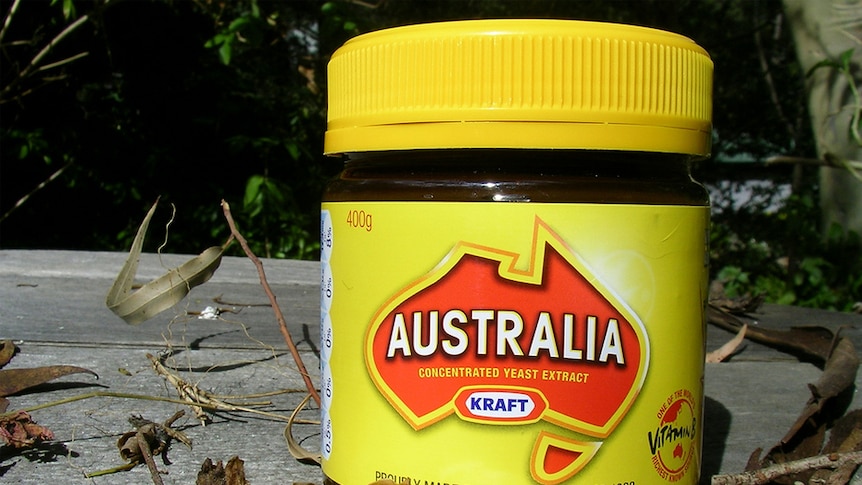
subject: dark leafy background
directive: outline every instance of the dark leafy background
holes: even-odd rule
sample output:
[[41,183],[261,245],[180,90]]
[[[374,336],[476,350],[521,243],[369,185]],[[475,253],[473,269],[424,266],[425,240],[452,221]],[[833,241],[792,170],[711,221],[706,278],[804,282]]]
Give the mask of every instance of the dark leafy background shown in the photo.
[[[805,103],[804,74],[797,65],[791,33],[778,0],[420,0],[280,1],[222,0],[26,0],[19,3],[0,45],[0,248],[54,248],[96,250],[127,250],[143,215],[158,196],[162,201],[152,232],[171,218],[171,204],[176,210],[165,250],[190,254],[226,239],[228,232],[218,201],[229,201],[241,230],[260,256],[312,259],[317,257],[319,197],[326,180],[338,172],[342,162],[321,155],[325,120],[325,66],[331,53],[348,38],[374,29],[428,21],[497,17],[541,17],[604,20],[656,27],[687,35],[709,51],[715,63],[714,157],[695,166],[696,177],[711,185],[730,180],[724,189],[751,178],[766,180],[763,203],[719,210],[732,199],[717,197],[712,242],[712,272],[731,293],[757,292],[766,294],[767,300],[849,310],[862,289],[861,262],[852,263],[859,239],[836,232],[824,242],[817,224],[817,187],[814,169],[765,168],[762,161],[773,155],[815,156]],[[40,65],[51,65],[83,52],[87,55],[49,69],[27,71],[28,62],[58,33],[85,14],[88,19],[57,44]],[[4,20],[16,1],[0,0]],[[163,237],[153,235],[145,249],[154,250]],[[793,196],[779,196],[778,187],[793,187]],[[33,190],[59,171],[59,175],[39,190]]]

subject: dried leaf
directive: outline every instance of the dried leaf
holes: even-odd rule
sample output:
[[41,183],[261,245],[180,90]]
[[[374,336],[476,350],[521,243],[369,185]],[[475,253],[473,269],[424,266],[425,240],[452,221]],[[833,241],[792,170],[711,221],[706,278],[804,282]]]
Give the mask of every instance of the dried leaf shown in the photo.
[[138,427],[136,432],[128,432],[121,436],[117,444],[121,456],[128,461],[130,465],[135,465],[141,463],[146,463],[151,475],[154,485],[163,485],[160,473],[153,459],[153,455],[161,453],[166,445],[163,443],[157,435],[157,424],[148,421],[145,425]]
[[245,479],[244,466],[244,462],[237,456],[233,456],[229,460],[225,468],[226,481],[226,485],[247,485],[250,483]]
[[24,448],[29,447],[40,441],[54,439],[53,433],[48,429],[33,422],[29,414],[23,411],[19,411],[16,413],[4,416],[0,416],[0,436],[5,444],[17,448]]
[[106,298],[107,306],[111,306],[130,293],[133,285],[146,232],[150,221],[158,204],[158,198],[146,215],[134,238],[130,249],[130,253],[108,293]]
[[16,345],[10,340],[4,340],[0,342],[0,368],[4,367],[14,356],[18,349]]
[[98,379],[98,375],[94,372],[85,368],[67,365],[55,365],[31,368],[0,370],[0,396],[8,396],[37,385],[45,383],[59,377],[79,373],[86,373],[92,375]]
[[303,400],[293,411],[283,432],[289,451],[293,457],[300,461],[314,463],[319,465],[322,460],[320,453],[313,453],[306,450],[295,440],[292,434],[292,426],[298,414],[306,405],[312,396],[309,393]]
[[[752,471],[803,460],[813,460],[822,455],[827,455],[843,446],[852,448],[858,446],[862,435],[853,429],[833,431],[832,440],[842,440],[837,444],[832,442],[824,447],[827,427],[843,412],[842,398],[848,390],[852,392],[859,363],[852,341],[846,338],[840,338],[835,345],[824,366],[824,370],[817,382],[808,385],[812,395],[796,421],[777,445],[770,450],[762,460],[757,460],[757,452],[749,461],[747,470]],[[783,475],[775,477],[772,482],[779,484],[810,483],[814,475],[826,480],[816,483],[833,483],[833,479],[841,483],[841,479],[848,471],[848,467],[835,464],[833,472],[820,472],[815,470],[823,467],[794,468]],[[855,422],[842,426],[855,428]]]
[[[143,453],[141,449],[140,442],[137,431],[131,431],[125,433],[118,439],[117,446],[121,457],[125,460],[131,463],[144,463]],[[155,440],[155,435],[151,435],[154,442]],[[146,435],[141,435],[146,438]]]
[[196,485],[248,485],[249,483],[246,479],[244,471],[244,462],[237,456],[232,456],[225,467],[220,460],[215,466],[210,458],[206,458],[196,479]]
[[[838,420],[830,431],[829,441],[823,449],[822,454],[829,455],[836,453],[848,453],[862,450],[862,410],[856,410],[847,413]],[[809,481],[811,483],[835,483],[846,484],[856,468],[856,464],[848,463],[847,465],[840,467],[834,471],[824,470],[819,470],[814,473]]]
[[862,409],[857,409],[847,413],[838,420],[832,428],[830,432],[830,439],[823,451],[825,453],[843,453],[857,451],[862,451]]
[[197,256],[132,292],[133,285],[146,232],[158,202],[157,200],[145,217],[132,244],[129,255],[107,295],[106,303],[109,308],[129,324],[139,324],[151,318],[182,300],[191,289],[209,280],[220,264],[225,247],[221,246],[210,247]]
[[225,483],[224,469],[221,460],[215,466],[208,456],[203,463],[196,479],[196,485],[220,485]]
[[[834,342],[834,333],[827,328],[814,326],[806,327],[794,327],[788,330],[774,330],[749,326],[746,332],[747,339],[814,361],[819,365],[823,364],[830,356]],[[740,318],[710,304],[707,309],[707,316],[709,323],[733,332],[738,332],[746,323]]]
[[788,443],[805,423],[822,410],[826,403],[854,385],[857,371],[859,366],[859,360],[852,342],[846,338],[841,338],[826,363],[823,372],[817,382],[808,386],[813,396],[808,402],[797,420],[782,440],[783,443]]
[[737,333],[736,336],[714,351],[706,355],[706,363],[718,363],[723,361],[728,357],[735,353],[744,340],[748,326],[744,324]]
[[758,310],[765,300],[764,295],[759,294],[753,296],[749,294],[731,298],[726,295],[723,284],[716,280],[711,283],[709,291],[709,304],[722,310],[730,313],[739,314],[751,313]]

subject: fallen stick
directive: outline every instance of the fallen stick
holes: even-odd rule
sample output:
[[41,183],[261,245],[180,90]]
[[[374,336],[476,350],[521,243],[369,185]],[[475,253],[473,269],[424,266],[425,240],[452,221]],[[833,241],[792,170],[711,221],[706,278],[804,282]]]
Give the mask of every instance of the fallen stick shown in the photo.
[[811,457],[779,464],[734,475],[714,475],[711,480],[711,485],[764,485],[779,477],[814,470],[830,468],[836,469],[849,464],[857,465],[862,464],[862,451],[845,453],[835,453]]
[[229,204],[222,199],[222,206],[224,214],[232,234],[240,244],[247,256],[256,266],[261,284],[265,292],[271,303],[272,308],[279,325],[280,330],[307,388],[309,393],[319,407],[320,405],[320,397],[314,385],[302,359],[288,331],[286,321],[276,300],[276,297],[267,281],[262,263],[251,250],[246,240],[239,232],[232,217]]

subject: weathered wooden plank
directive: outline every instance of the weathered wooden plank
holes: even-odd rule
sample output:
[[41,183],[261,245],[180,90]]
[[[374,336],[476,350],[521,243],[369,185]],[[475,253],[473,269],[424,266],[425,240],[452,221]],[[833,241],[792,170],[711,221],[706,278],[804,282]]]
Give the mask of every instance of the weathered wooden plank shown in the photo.
[[[191,344],[206,347],[258,348],[260,344],[255,339],[281,349],[286,348],[267,298],[261,287],[256,269],[247,258],[227,257],[211,280],[193,290],[185,300],[173,308],[140,325],[130,326],[111,313],[105,305],[105,296],[126,255],[118,253],[86,253],[62,251],[0,251],[0,337],[48,342],[64,342],[160,345],[167,341],[173,345]],[[268,260],[264,263],[267,276],[290,328],[291,334],[296,341],[316,342],[319,338],[319,265],[315,262],[278,260]],[[143,254],[139,274],[142,280],[151,279],[186,260],[188,256],[164,255],[161,262],[156,254]],[[225,310],[220,320],[201,320],[196,316],[210,305]],[[236,305],[216,303],[216,297]]]
[[[166,484],[192,484],[205,458],[226,461],[235,454],[244,460],[247,477],[253,484],[286,483],[297,481],[319,482],[321,475],[318,467],[299,463],[289,455],[283,436],[285,422],[244,412],[215,413],[212,423],[202,427],[187,406],[146,400],[109,397],[95,397],[31,412],[33,419],[55,432],[55,440],[19,455],[12,455],[10,450],[3,448],[0,454],[0,483],[56,483],[73,484],[152,483],[146,467],[140,466],[131,471],[88,480],[83,474],[114,467],[123,463],[116,445],[119,435],[133,429],[127,419],[134,414],[160,423],[182,408],[187,414],[174,425],[193,439],[193,449],[174,441],[168,455],[173,464],[165,465],[156,457]],[[99,381],[87,375],[67,376],[11,398],[11,409],[19,409],[80,395],[99,390],[169,398],[177,398],[176,391],[152,370],[145,353],[159,353],[162,348],[65,345],[22,343],[20,352],[8,366],[14,368],[67,363],[86,367],[99,373]],[[263,349],[255,350],[210,349],[190,350],[178,349],[167,361],[183,369],[180,373],[186,380],[210,392],[228,395],[250,395],[286,389],[293,392],[254,400],[270,400],[273,404],[260,409],[288,417],[305,395],[304,386],[288,355]],[[311,449],[318,447],[318,427],[313,425],[296,426],[295,436]],[[304,352],[304,359],[316,374],[317,359],[313,354]],[[301,414],[304,419],[317,420],[317,409],[312,406]]]
[[[50,385],[12,398],[12,408],[20,408],[100,389],[172,397],[176,394],[151,369],[144,355],[172,351],[171,361],[184,368],[183,375],[203,388],[224,394],[243,394],[303,387],[279,332],[271,309],[268,304],[253,264],[245,258],[227,257],[211,281],[196,289],[178,306],[139,326],[128,326],[105,307],[104,297],[126,254],[64,251],[20,251],[0,250],[0,337],[18,340],[23,351],[9,365],[19,367],[55,364],[81,365],[100,373],[101,379],[95,382],[86,375],[67,376]],[[740,472],[753,449],[773,446],[796,418],[809,396],[806,384],[817,380],[820,370],[789,355],[750,341],[730,362],[707,365],[703,484],[712,473]],[[183,406],[158,402],[100,397],[33,412],[34,418],[57,433],[56,440],[32,452],[13,456],[5,449],[0,456],[0,481],[12,483],[151,483],[144,468],[90,482],[81,473],[120,464],[115,443],[119,434],[130,429],[127,419],[133,413],[161,422]],[[255,417],[223,414],[205,428],[188,416],[179,423],[196,442],[192,451],[175,444],[170,453],[173,465],[162,465],[166,483],[192,483],[203,459],[226,460],[237,454],[244,460],[251,483],[321,482],[320,469],[299,463],[288,455],[282,435],[283,422]],[[314,262],[263,260],[267,275],[288,321],[289,328],[316,383],[319,321],[319,265]],[[862,316],[766,304],[753,318],[752,325],[781,329],[796,325],[822,325],[849,337],[858,347],[862,346]],[[188,256],[144,254],[138,274],[142,280],[153,278],[186,260]],[[301,391],[276,397],[270,410],[286,416],[299,403]],[[707,350],[715,349],[733,335],[709,325],[707,335]],[[317,426],[306,426],[300,431],[308,449],[317,446]],[[225,310],[217,320],[204,320],[197,317],[209,305]],[[855,395],[852,407],[860,407],[860,397]],[[316,411],[308,410],[305,417],[316,418]]]

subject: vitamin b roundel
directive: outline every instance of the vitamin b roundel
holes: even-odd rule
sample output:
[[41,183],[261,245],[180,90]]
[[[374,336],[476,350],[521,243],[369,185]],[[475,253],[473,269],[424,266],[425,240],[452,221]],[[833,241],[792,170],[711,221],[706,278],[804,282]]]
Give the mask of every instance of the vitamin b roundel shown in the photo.
[[344,171],[325,190],[321,221],[321,421],[323,468],[326,484],[363,485],[380,480],[423,485],[661,483],[697,484],[701,459],[708,202],[705,190],[688,175],[690,162],[710,153],[712,64],[707,54],[689,39],[657,30],[613,24],[551,20],[483,20],[409,26],[360,35],[335,52],[329,66],[329,118],[324,151],[345,160]]

